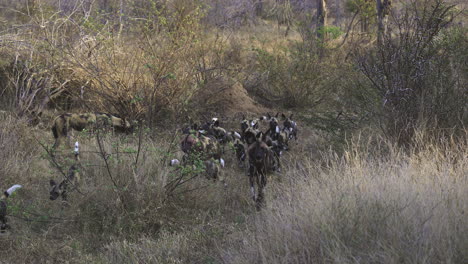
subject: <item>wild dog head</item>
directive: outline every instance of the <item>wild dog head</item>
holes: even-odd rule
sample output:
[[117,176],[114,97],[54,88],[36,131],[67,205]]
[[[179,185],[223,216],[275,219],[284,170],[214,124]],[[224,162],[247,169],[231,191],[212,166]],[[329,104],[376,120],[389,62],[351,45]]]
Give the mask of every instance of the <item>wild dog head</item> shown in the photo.
[[55,182],[52,178],[49,182],[50,186],[49,196],[50,200],[55,200],[60,197],[62,197],[62,200],[65,201],[67,200],[67,194],[69,186],[76,188],[79,183],[80,179],[79,168],[79,144],[77,141],[75,144],[75,149],[74,153],[75,157],[75,163],[69,169],[66,175],[66,178],[59,183]]
[[298,127],[296,122],[292,120],[293,116],[293,114],[290,115],[290,117],[286,117],[283,113],[282,116],[284,120],[283,125],[283,130],[288,130],[289,132],[289,136],[288,134],[289,139],[295,138],[293,139],[297,140]]
[[258,133],[256,137],[256,141],[249,146],[248,149],[249,161],[253,164],[264,164],[265,160],[266,160],[267,156],[271,154],[271,150],[267,143],[265,142],[266,138],[266,135],[260,132],[261,133]]
[[244,132],[243,141],[248,145],[250,145],[254,143],[257,139],[256,139],[259,132],[250,127],[245,131]]
[[6,202],[7,198],[11,196],[17,189],[22,188],[22,186],[17,184],[11,187],[3,193],[0,197],[0,233],[3,233],[8,228],[7,221],[7,204]]

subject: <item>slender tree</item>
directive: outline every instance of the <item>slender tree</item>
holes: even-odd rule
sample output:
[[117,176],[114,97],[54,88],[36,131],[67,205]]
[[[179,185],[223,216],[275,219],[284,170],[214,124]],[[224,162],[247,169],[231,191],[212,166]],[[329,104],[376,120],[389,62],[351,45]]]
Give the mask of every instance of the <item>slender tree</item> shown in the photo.
[[326,26],[327,22],[327,13],[326,0],[317,0],[317,37],[322,41],[326,40],[325,39],[325,34],[324,27]]
[[390,0],[376,0],[377,19],[378,29],[378,43],[382,43],[381,42],[383,35],[385,35],[386,31],[386,24],[387,17],[389,13],[391,2]]

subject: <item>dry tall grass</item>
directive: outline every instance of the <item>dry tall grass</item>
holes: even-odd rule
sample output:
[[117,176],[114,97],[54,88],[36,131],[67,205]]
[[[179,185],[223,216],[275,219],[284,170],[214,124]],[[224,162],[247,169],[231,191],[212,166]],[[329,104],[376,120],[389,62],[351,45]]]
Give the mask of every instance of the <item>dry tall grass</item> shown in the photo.
[[322,165],[306,159],[303,166],[290,169],[283,178],[283,184],[273,191],[276,197],[266,210],[249,217],[245,231],[232,236],[229,245],[222,248],[220,254],[224,262],[233,263],[321,263],[325,262],[340,263],[463,263],[467,260],[468,224],[466,213],[468,206],[468,159],[466,140],[463,144],[450,143],[435,145],[422,142],[422,149],[416,152],[406,153],[393,146],[385,146],[387,154],[357,147],[351,147],[342,158],[327,154]]
[[[0,236],[0,253],[5,263],[61,263],[65,260],[74,263],[318,263],[326,262],[341,263],[463,263],[467,257],[466,252],[468,224],[465,216],[468,205],[468,164],[467,141],[456,144],[452,142],[432,143],[421,140],[417,150],[407,152],[379,140],[352,143],[343,155],[324,151],[320,159],[311,151],[310,144],[294,144],[286,156],[282,173],[271,175],[266,192],[267,207],[257,213],[249,195],[248,179],[230,155],[226,155],[228,167],[223,173],[229,187],[199,177],[184,184],[168,197],[164,186],[179,174],[166,166],[168,159],[177,155],[177,139],[171,148],[172,136],[161,134],[156,137],[142,133],[143,142],[137,166],[138,135],[124,137],[102,134],[101,143],[107,154],[108,170],[99,150],[95,136],[76,133],[74,137],[80,140],[83,181],[79,190],[70,193],[68,206],[48,199],[48,179],[61,177],[37,141],[52,144],[52,136],[41,130],[30,130],[24,122],[7,118],[1,122],[0,136],[2,147],[1,189],[16,183],[24,185],[9,201],[9,218],[12,229]],[[56,160],[67,169],[71,160],[71,151],[64,150]],[[304,134],[301,140],[310,141],[311,137]]]

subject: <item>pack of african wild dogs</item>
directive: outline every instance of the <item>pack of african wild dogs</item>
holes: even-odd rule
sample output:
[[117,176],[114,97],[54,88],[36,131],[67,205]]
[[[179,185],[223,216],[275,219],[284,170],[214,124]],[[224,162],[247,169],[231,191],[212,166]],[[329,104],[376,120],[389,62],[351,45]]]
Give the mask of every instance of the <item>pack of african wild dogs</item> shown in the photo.
[[[224,156],[231,152],[226,151],[226,146],[231,146],[238,166],[247,170],[252,198],[259,210],[264,204],[264,188],[267,183],[267,174],[280,172],[282,152],[290,150],[289,143],[292,139],[297,140],[298,130],[298,125],[293,119],[292,113],[288,118],[285,114],[268,115],[250,119],[244,116],[238,121],[239,127],[228,132],[222,125],[220,119],[214,117],[210,120],[200,125],[191,121],[182,130],[182,137],[180,143],[180,150],[184,153],[181,160],[175,159],[170,160],[170,166],[191,166],[191,157],[196,156],[198,160],[203,162],[204,172],[208,178],[216,180],[225,166]],[[68,114],[59,115],[55,118],[51,129],[55,141],[52,149],[57,148],[65,139],[69,139],[71,130],[81,131],[107,127],[117,132],[132,133],[134,126],[130,122],[118,116],[104,113]],[[60,198],[66,203],[68,192],[76,189],[80,182],[81,165],[79,155],[80,144],[76,142],[74,146],[74,162],[63,176],[61,181],[50,180],[50,201]],[[3,193],[0,199],[0,234],[8,228],[7,219],[7,199],[14,192],[23,186],[15,184]],[[258,186],[255,191],[255,182]]]
[[[194,153],[203,160],[207,169],[207,176],[217,178],[217,173],[224,167],[223,150],[225,145],[230,144],[233,146],[235,157],[240,167],[243,167],[246,162],[248,165],[248,172],[251,194],[259,209],[264,203],[264,194],[263,190],[267,183],[267,173],[280,172],[281,166],[281,157],[284,151],[289,150],[289,141],[293,139],[297,141],[298,127],[296,122],[292,120],[293,114],[288,117],[283,114],[281,116],[283,123],[280,125],[279,112],[274,116],[268,115],[252,119],[248,119],[244,116],[240,122],[239,131],[228,131],[222,127],[218,118],[213,119],[200,126],[195,123],[191,124],[182,131],[184,135],[181,144],[181,149],[185,154],[182,161],[175,159],[171,160],[170,165],[175,166],[183,165],[188,162],[186,157]],[[260,123],[267,123],[266,130],[262,132]],[[255,182],[257,185],[257,192],[255,189]]]

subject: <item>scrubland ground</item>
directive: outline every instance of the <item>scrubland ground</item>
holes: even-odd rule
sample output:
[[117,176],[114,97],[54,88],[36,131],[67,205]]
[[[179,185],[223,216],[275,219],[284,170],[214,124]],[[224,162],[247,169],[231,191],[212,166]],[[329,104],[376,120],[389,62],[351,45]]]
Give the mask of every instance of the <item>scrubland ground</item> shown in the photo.
[[[95,135],[75,134],[81,145],[82,183],[78,189],[70,192],[68,204],[48,200],[49,178],[60,179],[61,174],[39,143],[51,146],[52,138],[49,131],[27,127],[21,120],[7,119],[1,121],[2,167],[2,186],[21,183],[24,187],[8,201],[10,230],[0,236],[3,263],[51,263],[67,261],[73,263],[311,263],[323,262],[392,263],[398,262],[413,263],[427,262],[462,263],[468,257],[466,252],[468,225],[466,214],[468,203],[468,163],[467,142],[422,142],[418,150],[406,151],[377,137],[361,143],[358,137],[348,145],[342,156],[328,149],[311,133],[305,132],[298,143],[293,142],[290,151],[284,155],[282,172],[270,175],[266,193],[267,206],[258,212],[251,200],[245,170],[239,168],[229,150],[225,156],[228,165],[223,171],[227,186],[207,179],[202,175],[178,187],[168,197],[167,184],[182,172],[167,166],[169,159],[177,156],[178,139],[173,142],[173,135],[165,132],[128,136],[99,135],[105,153],[112,154],[107,169]],[[72,150],[64,148],[61,157],[72,156]],[[71,161],[57,158],[57,163],[65,165]],[[137,153],[139,138],[143,141],[141,150]]]

